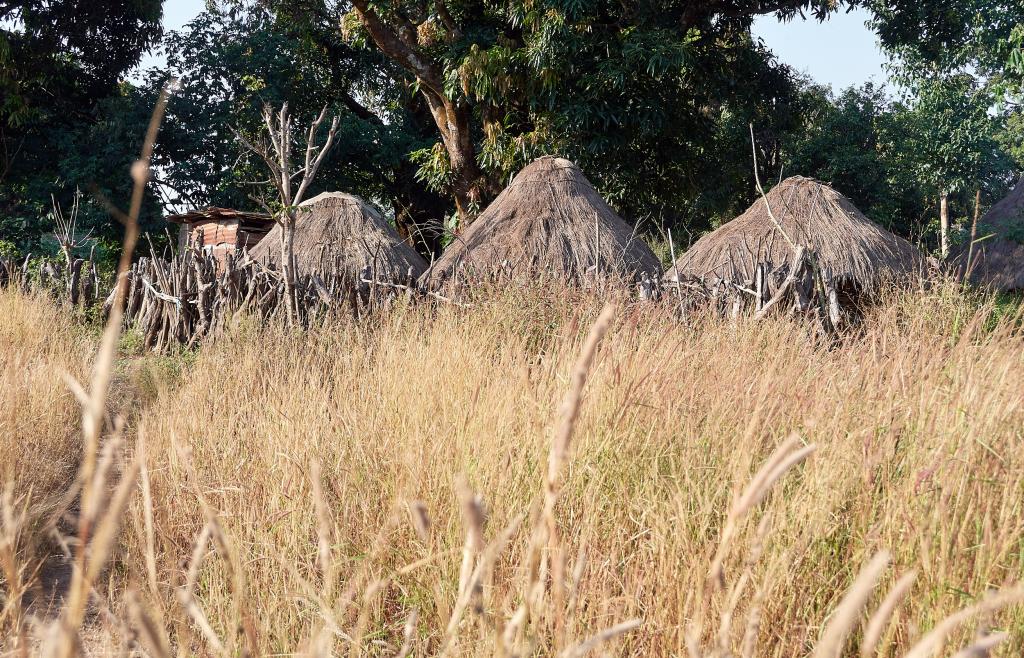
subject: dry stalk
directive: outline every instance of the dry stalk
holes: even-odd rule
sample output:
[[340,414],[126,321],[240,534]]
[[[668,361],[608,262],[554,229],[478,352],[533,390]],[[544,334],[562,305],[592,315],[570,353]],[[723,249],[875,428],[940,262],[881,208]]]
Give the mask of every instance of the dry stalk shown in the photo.
[[732,622],[737,609],[749,583],[754,579],[753,568],[759,562],[767,534],[771,524],[771,515],[767,512],[760,521],[746,561],[746,567],[741,576],[734,585],[727,598],[727,604],[721,616],[718,637],[718,645],[721,652],[727,652],[730,645]]
[[200,631],[213,652],[222,656],[225,652],[225,647],[211,626],[203,610],[194,597],[194,591],[202,564],[206,554],[209,543],[213,535],[213,520],[209,520],[203,527],[196,539],[186,574],[185,583],[177,590],[177,596],[186,613]]
[[860,652],[861,658],[869,658],[875,653],[884,632],[888,626],[897,607],[911,589],[916,578],[916,572],[911,571],[901,577],[889,592],[870,619],[866,628],[862,642]]
[[156,658],[169,658],[172,654],[169,644],[160,625],[153,620],[143,607],[136,592],[130,588],[126,593],[125,600],[134,632],[144,648],[148,653]]
[[619,636],[640,627],[642,622],[638,619],[634,619],[626,621],[604,630],[581,643],[565,650],[561,655],[564,658],[580,658],[599,646],[606,643]]
[[242,654],[249,656],[258,655],[258,642],[254,626],[251,617],[248,612],[247,604],[250,599],[247,589],[245,574],[238,555],[219,521],[211,510],[204,510],[211,519],[212,536],[228,568],[228,580],[231,590],[231,599],[238,632],[245,640],[245,650]]
[[741,654],[742,658],[755,658],[755,655],[761,623],[761,617],[764,599],[767,591],[767,586],[762,584],[757,590],[751,604],[751,609],[748,615],[747,623],[742,642],[741,649]]
[[474,568],[476,557],[483,548],[483,538],[485,517],[482,498],[470,489],[464,479],[460,478],[457,485],[466,527],[466,535],[462,553],[457,593],[460,598],[466,595]]
[[389,581],[383,580],[378,580],[370,583],[363,593],[362,602],[354,630],[352,634],[349,646],[349,654],[350,658],[357,658],[364,653],[363,641],[370,618],[372,604],[378,593],[386,589]]
[[[524,518],[520,515],[513,520],[481,553],[475,566],[457,600],[446,629],[444,644],[440,653],[441,656],[447,656],[453,651],[457,643],[458,630],[465,611],[474,600],[479,601],[480,593],[480,585],[498,557],[504,550],[519,528]],[[483,606],[478,606],[478,613],[484,614]]]
[[991,634],[979,639],[972,644],[962,649],[955,654],[953,658],[988,658],[992,649],[1005,641],[1009,638],[1009,634],[1005,632],[1001,632]]
[[399,651],[396,653],[395,658],[407,658],[413,650],[418,619],[418,611],[413,609],[406,621],[404,626],[403,637],[403,643]]
[[740,496],[734,500],[725,524],[716,554],[712,560],[707,581],[719,588],[724,586],[723,562],[731,549],[731,543],[739,526],[739,521],[766,497],[776,482],[787,472],[812,454],[816,448],[813,444],[797,449],[801,441],[798,435],[792,434],[777,448],[757,473]]
[[1024,601],[1024,586],[1018,586],[1010,590],[997,593],[986,599],[974,605],[951,614],[942,620],[916,644],[907,653],[904,658],[929,658],[934,655],[944,641],[963,623],[972,617],[1001,609]]
[[78,631],[83,622],[93,581],[105,564],[119,516],[127,502],[139,466],[136,460],[118,488],[113,503],[97,529],[92,526],[99,503],[95,477],[107,395],[111,379],[127,289],[126,277],[138,237],[138,219],[150,173],[150,162],[156,138],[165,110],[171,87],[164,86],[149,123],[140,157],[131,167],[131,176],[134,182],[129,210],[125,217],[125,235],[119,260],[114,300],[101,340],[93,371],[93,376],[87,401],[82,410],[83,447],[82,462],[78,478],[82,510],[77,531],[78,548],[72,573],[72,580],[57,634],[60,639],[55,651],[58,656],[69,658],[79,650]]
[[323,598],[328,601],[331,599],[334,582],[334,564],[331,553],[332,539],[332,531],[329,510],[323,489],[321,470],[319,462],[314,460],[310,466],[310,476],[317,519],[318,545],[318,560],[323,586]]
[[581,404],[583,391],[599,345],[610,325],[615,313],[615,305],[607,304],[594,323],[573,369],[570,386],[562,402],[559,422],[550,448],[544,494],[544,517],[547,528],[548,555],[551,562],[551,588],[555,627],[555,649],[561,649],[564,644],[565,614],[565,563],[559,537],[555,508],[560,494],[562,469],[567,459]]
[[[780,444],[742,492],[737,489],[716,550],[710,562],[710,566],[703,591],[698,593],[696,613],[684,635],[689,658],[702,658],[705,652],[700,647],[704,635],[706,608],[713,594],[722,590],[725,585],[723,564],[731,549],[733,540],[747,514],[763,500],[782,476],[812,454],[816,447],[812,444],[798,449],[801,440],[795,433]],[[725,610],[721,626],[728,629],[731,623],[732,610]],[[769,525],[759,526],[759,532],[767,532]],[[740,579],[745,588],[745,579]],[[756,552],[761,548],[755,545]]]
[[885,550],[874,556],[867,566],[862,570],[834,612],[832,618],[825,627],[822,636],[816,644],[813,658],[838,658],[848,636],[860,619],[862,613],[883,572],[890,562],[890,555]]
[[27,509],[27,500],[19,505],[14,496],[14,482],[8,482],[4,489],[0,502],[2,515],[2,528],[0,528],[0,566],[2,570],[5,588],[3,609],[0,613],[0,628],[7,628],[6,623],[10,620],[13,642],[11,648],[20,653],[28,652],[28,640],[22,603],[27,587],[24,577],[24,568],[19,557],[21,534],[25,524]]
[[[147,582],[153,602],[157,604],[161,599],[158,585],[156,561],[154,518],[152,495],[144,434],[140,428],[138,443],[136,448],[140,465],[140,477],[143,505],[145,541],[145,559],[147,578]],[[158,610],[158,614],[162,617],[162,612]]]

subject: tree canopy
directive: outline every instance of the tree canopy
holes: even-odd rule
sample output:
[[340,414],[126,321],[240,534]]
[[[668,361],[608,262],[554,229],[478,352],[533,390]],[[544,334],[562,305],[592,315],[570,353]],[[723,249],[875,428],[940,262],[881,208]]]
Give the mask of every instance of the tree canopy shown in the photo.
[[[141,143],[147,112],[138,113],[137,91],[122,81],[126,73],[140,62],[141,55],[161,37],[162,2],[158,0],[112,0],[106,3],[89,0],[25,0],[18,2],[0,2],[0,237],[27,249],[38,248],[40,237],[47,232],[51,194],[68,204],[77,187],[91,191],[82,209],[81,226],[97,228],[100,238],[113,239],[119,232],[98,199],[125,200],[130,183],[126,172]],[[146,217],[151,220],[159,216],[151,202]]]
[[[337,141],[315,182],[317,189],[350,191],[376,202],[424,254],[438,254],[445,240],[495,196],[517,170],[541,154],[561,155],[575,160],[616,210],[651,234],[670,227],[685,240],[734,216],[754,199],[749,125],[753,124],[761,178],[775,181],[782,173],[815,176],[834,184],[871,217],[906,236],[931,244],[936,194],[948,193],[954,208],[963,217],[977,188],[989,202],[1005,190],[1024,154],[1024,121],[1020,117],[1024,9],[1007,0],[969,0],[963,3],[806,0],[612,2],[608,0],[516,0],[500,4],[470,0],[219,0],[178,32],[160,33],[161,0],[119,0],[105,6],[81,0],[33,0],[0,6],[0,127],[4,159],[0,174],[0,228],[4,240],[34,249],[46,231],[50,192],[65,200],[80,186],[86,194],[86,222],[109,239],[119,232],[99,200],[126,198],[128,168],[156,93],[171,75],[180,81],[154,154],[156,177],[145,218],[154,223],[162,210],[215,205],[252,208],[269,188],[262,170],[237,140],[262,131],[261,109],[287,101],[298,122],[307,123],[324,108],[340,118]],[[768,14],[786,20],[826,20],[833,12],[866,7],[898,84],[833,91],[798,76],[750,33],[754,19]],[[127,79],[143,52],[157,45],[168,65]]]

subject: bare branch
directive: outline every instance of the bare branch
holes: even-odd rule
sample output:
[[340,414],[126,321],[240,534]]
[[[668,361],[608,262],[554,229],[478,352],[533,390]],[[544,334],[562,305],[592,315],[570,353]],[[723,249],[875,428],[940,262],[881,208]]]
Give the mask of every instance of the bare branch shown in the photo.
[[317,129],[324,117],[327,109],[325,105],[316,121],[311,125],[307,141],[305,174],[302,180],[294,202],[297,206],[301,202],[308,187],[315,177],[321,164],[332,147],[339,123],[339,118],[334,116],[326,140],[314,157],[312,155],[315,149],[314,141]]

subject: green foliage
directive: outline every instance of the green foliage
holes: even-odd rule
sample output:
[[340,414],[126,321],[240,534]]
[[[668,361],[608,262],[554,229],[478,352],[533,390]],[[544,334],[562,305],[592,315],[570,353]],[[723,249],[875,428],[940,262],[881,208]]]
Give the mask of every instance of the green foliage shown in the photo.
[[[369,1],[368,6],[427,69],[418,73],[379,46],[348,0],[217,1],[182,30],[162,37],[168,69],[148,71],[141,86],[118,82],[160,34],[160,0],[114,0],[113,4],[70,0],[27,0],[0,12],[0,134],[6,160],[0,167],[0,235],[22,251],[50,252],[50,192],[66,205],[77,185],[87,193],[80,226],[96,229],[101,255],[113,257],[121,233],[101,200],[124,204],[130,185],[127,174],[157,92],[171,74],[181,79],[153,157],[159,181],[149,191],[143,213],[144,229],[162,235],[161,209],[214,205],[252,209],[269,188],[261,165],[239,145],[234,131],[261,138],[263,105],[288,102],[298,124],[306,126],[323,105],[340,118],[338,138],[311,191],[348,190],[383,204],[398,227],[425,251],[437,251],[457,227],[453,196],[463,172],[456,155],[466,152],[483,182],[462,208],[480,209],[526,164],[542,154],[557,154],[576,160],[610,203],[651,235],[669,226],[680,245],[737,214],[754,199],[749,125],[753,123],[760,176],[769,183],[781,174],[807,174],[830,182],[875,220],[915,240],[932,241],[938,194],[948,191],[955,217],[970,217],[976,188],[988,203],[1005,191],[1015,167],[1024,167],[1024,123],[1018,103],[1024,74],[1024,11],[1016,0],[968,0],[964,3],[803,0],[619,3],[606,0]],[[852,6],[867,6],[905,95],[898,102],[883,88],[870,85],[837,93],[799,78],[749,33],[754,16],[773,13],[785,19],[807,11],[818,19]],[[465,123],[464,142],[453,146],[426,91],[432,83]]]
[[1024,171],[1024,113],[1018,110],[1005,112],[1002,116],[1004,121],[1001,129],[997,136],[1001,148],[1011,160],[1016,171]]
[[[114,0],[105,3],[88,0],[28,0],[0,5],[0,234],[24,251],[37,251],[44,247],[40,239],[50,232],[51,193],[63,204],[68,206],[77,187],[87,193],[78,224],[84,231],[92,227],[99,238],[110,246],[120,241],[120,227],[104,206],[104,200],[125,205],[130,184],[129,165],[137,155],[149,110],[140,110],[140,103],[153,101],[140,96],[131,86],[118,82],[160,36],[161,0]],[[156,205],[149,195],[143,217],[144,222],[156,219]]]
[[1002,227],[1000,231],[1001,237],[1018,243],[1019,244],[1024,245],[1024,219],[1020,219],[1018,220],[1007,224]]
[[198,207],[209,205],[246,208],[255,205],[250,197],[259,189],[250,184],[266,178],[262,162],[256,162],[238,143],[233,131],[237,129],[251,138],[262,138],[265,131],[261,116],[263,105],[278,106],[287,100],[298,125],[308,125],[324,105],[341,117],[336,144],[317,179],[318,190],[345,189],[371,197],[383,195],[386,172],[409,148],[401,131],[356,117],[342,104],[356,80],[339,79],[326,51],[289,35],[265,12],[254,9],[232,15],[221,11],[204,11],[182,31],[168,34],[163,41],[169,69],[148,72],[148,88],[158,90],[170,73],[179,79],[180,87],[170,107],[155,159],[171,204]]
[[452,179],[452,173],[448,156],[442,144],[438,142],[427,148],[417,149],[409,154],[410,161],[417,166],[416,178],[424,183],[431,189],[440,193],[451,186]]
[[236,129],[250,139],[266,139],[261,113],[265,105],[277,107],[286,100],[297,125],[308,125],[324,106],[340,120],[335,144],[318,174],[309,196],[325,190],[344,190],[403,209],[416,204],[409,198],[423,188],[411,179],[414,171],[407,154],[428,147],[432,139],[422,136],[403,101],[410,94],[382,77],[378,55],[355,50],[344,43],[336,25],[306,13],[293,17],[278,17],[254,6],[206,10],[180,31],[167,34],[162,44],[167,56],[167,70],[147,71],[147,88],[157,90],[170,74],[178,78],[180,87],[170,107],[154,157],[170,207],[201,207],[209,205],[242,208],[257,207],[254,197],[271,197],[264,165],[237,142]]
[[917,79],[913,87],[910,102],[902,117],[907,136],[906,149],[916,164],[918,179],[933,192],[957,192],[974,187],[993,165],[1002,170],[1006,169],[1003,162],[992,163],[992,156],[1000,154],[997,140],[998,124],[987,112],[994,103],[992,95],[983,89],[979,89],[971,76],[961,76]]
[[[753,199],[747,123],[755,122],[766,167],[776,166],[781,134],[793,126],[796,118],[793,76],[763,45],[752,40],[748,29],[755,15],[776,12],[788,17],[803,9],[821,18],[837,8],[836,3],[789,0],[752,6],[743,2],[725,2],[718,9],[675,0],[635,5],[595,0],[553,0],[501,3],[461,0],[443,3],[371,2],[369,9],[406,42],[430,73],[416,76],[394,54],[376,66],[397,86],[423,93],[432,74],[440,81],[445,99],[468,113],[470,145],[468,152],[486,181],[481,201],[485,204],[523,165],[543,154],[561,154],[578,162],[601,191],[624,215],[648,224],[710,226]],[[278,0],[267,3],[281,20],[302,21],[304,16],[341,15],[340,31],[347,49],[382,56],[365,26],[346,1]],[[433,143],[412,151],[418,179],[434,190],[449,192],[456,186],[451,144],[444,144],[435,125]],[[324,29],[309,32],[320,43],[332,37]]]
[[884,89],[869,83],[859,88],[849,88],[834,98],[828,89],[805,81],[802,93],[804,110],[801,127],[787,144],[786,168],[793,172],[814,177],[832,184],[853,200],[857,207],[882,224],[894,228],[907,228],[900,225],[910,209],[905,200],[906,187],[911,181],[895,165],[893,157],[903,146],[891,142],[899,133],[890,100]]
[[1024,5],[1018,0],[958,0],[954,2],[911,0],[866,0],[865,4],[875,15],[872,25],[877,30],[882,44],[898,59],[902,69],[914,76],[933,76],[937,73],[969,73],[986,81],[986,85],[998,96],[1019,96],[1024,89],[1024,27]]
[[870,84],[845,90],[835,99],[829,90],[812,84],[804,85],[803,127],[787,141],[787,168],[832,183],[871,218],[894,231],[930,246],[938,237],[938,197],[943,191],[948,192],[951,206],[965,224],[973,212],[974,192],[981,189],[983,200],[990,203],[1005,194],[1013,177],[1013,158],[1006,145],[1009,141],[1006,116],[990,113],[991,96],[976,88],[970,78],[921,80],[908,92],[904,100],[894,101],[884,89]]

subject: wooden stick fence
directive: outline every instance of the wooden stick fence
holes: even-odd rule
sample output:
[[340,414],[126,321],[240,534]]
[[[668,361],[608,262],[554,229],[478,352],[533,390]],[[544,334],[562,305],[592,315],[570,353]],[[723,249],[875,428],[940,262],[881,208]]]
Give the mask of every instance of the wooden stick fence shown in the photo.
[[[191,345],[226,328],[240,315],[247,314],[266,320],[284,311],[285,287],[282,275],[273,269],[250,259],[244,252],[237,257],[230,255],[221,260],[205,252],[189,247],[164,258],[143,257],[133,264],[126,277],[127,292],[124,322],[142,332],[145,347],[161,351],[175,344]],[[305,327],[318,318],[341,312],[359,315],[399,295],[411,295],[414,289],[410,282],[376,281],[370,268],[364,268],[357,278],[344,274],[344,268],[337,267],[305,273],[297,279],[295,290],[300,323]],[[112,290],[103,306],[107,313],[115,296]]]
[[791,264],[771,269],[767,263],[755,263],[753,279],[741,281],[721,280],[704,280],[677,276],[679,282],[664,282],[664,289],[673,292],[674,300],[683,316],[693,310],[711,308],[721,315],[735,318],[748,313],[759,321],[774,310],[787,309],[791,312],[811,316],[827,334],[840,325],[844,318],[844,312],[840,307],[838,290],[828,286],[822,294],[816,283],[810,252],[803,246],[798,246]]
[[40,263],[36,271],[33,272],[31,254],[27,255],[24,259],[0,258],[0,287],[16,286],[27,292],[36,289],[45,289],[66,300],[74,306],[91,307],[97,302],[100,288],[100,280],[93,252],[88,259],[70,258],[67,264],[52,260],[45,260]]
[[[282,275],[272,268],[250,259],[245,252],[219,259],[201,249],[189,247],[160,257],[140,257],[126,274],[125,323],[141,332],[145,348],[162,351],[176,345],[190,346],[231,326],[239,316],[249,315],[265,321],[284,313],[285,288]],[[804,247],[799,247],[792,264],[770,270],[765,263],[756,264],[753,281],[706,281],[692,279],[661,284],[647,276],[637,288],[640,300],[662,300],[676,306],[683,317],[698,309],[709,309],[729,318],[749,314],[758,320],[781,308],[815,317],[823,328],[838,326],[842,314],[835,291],[830,291],[824,305],[829,316],[823,318],[812,271]],[[359,316],[399,297],[435,301],[463,306],[467,304],[417,286],[410,271],[405,277],[378,276],[367,266],[356,276],[338,274],[346,269],[336,263],[299,276],[296,286],[299,320],[303,326],[339,313]],[[78,261],[68,274],[56,263],[43,263],[36,278],[29,275],[29,258],[24,260],[0,259],[0,286],[18,286],[27,291],[39,283],[64,294],[71,303],[89,306],[96,302],[99,281],[93,261]],[[102,307],[104,316],[109,312],[116,293],[112,288]]]

